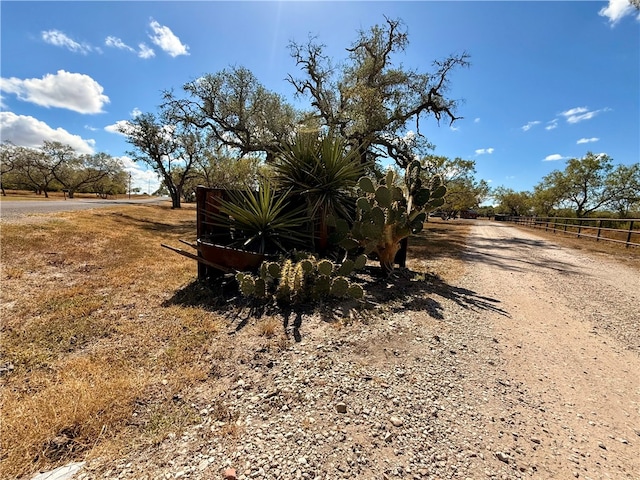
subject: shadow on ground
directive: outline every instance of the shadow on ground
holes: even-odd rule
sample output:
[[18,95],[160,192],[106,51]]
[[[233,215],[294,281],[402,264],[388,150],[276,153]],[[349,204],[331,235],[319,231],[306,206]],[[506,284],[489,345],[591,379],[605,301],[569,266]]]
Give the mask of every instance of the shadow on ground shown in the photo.
[[381,278],[379,268],[369,266],[352,279],[362,285],[366,293],[365,301],[345,300],[326,300],[295,305],[281,305],[274,302],[264,303],[245,298],[238,292],[235,280],[230,276],[206,282],[195,281],[175,292],[173,296],[164,302],[163,306],[181,305],[187,307],[199,307],[218,314],[232,322],[234,331],[240,331],[253,319],[257,319],[265,315],[281,316],[286,333],[291,330],[296,341],[300,341],[300,328],[305,316],[318,315],[325,322],[336,322],[349,317],[354,311],[374,311],[378,309],[393,313],[417,311],[426,312],[434,319],[444,320],[445,306],[443,300],[449,300],[466,309],[481,311],[490,311],[509,317],[509,313],[500,307],[500,300],[480,295],[474,291],[449,284],[436,275],[426,274],[406,269],[398,269],[392,278]]
[[472,263],[484,263],[509,271],[525,271],[540,268],[547,270],[551,270],[555,273],[571,275],[582,274],[573,264],[553,259],[550,255],[541,255],[540,251],[547,253],[560,249],[560,246],[544,240],[507,237],[505,238],[485,238],[477,239],[468,245],[461,257],[466,261]]
[[162,233],[168,233],[189,236],[193,236],[195,229],[195,219],[191,220],[164,222],[147,219],[120,212],[114,212],[109,214],[111,218],[117,222],[122,222],[128,225],[134,225],[144,230]]

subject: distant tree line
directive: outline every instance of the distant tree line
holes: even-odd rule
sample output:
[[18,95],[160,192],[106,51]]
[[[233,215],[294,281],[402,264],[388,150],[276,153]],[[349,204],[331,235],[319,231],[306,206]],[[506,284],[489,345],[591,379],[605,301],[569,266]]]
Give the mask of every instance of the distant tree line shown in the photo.
[[596,154],[589,152],[582,158],[573,158],[567,161],[564,170],[555,170],[546,176],[530,191],[519,192],[503,187],[496,188],[492,195],[496,202],[495,213],[519,216],[527,215],[550,216],[574,216],[578,218],[607,215],[622,218],[640,217],[640,163],[614,166],[612,158],[605,154]]
[[124,170],[119,160],[105,153],[87,154],[79,154],[71,146],[56,142],[45,141],[41,148],[36,149],[15,145],[8,141],[0,144],[0,158],[1,176],[0,185],[2,195],[6,195],[5,188],[29,190],[47,197],[49,192],[63,190],[68,193],[69,198],[73,198],[75,193],[94,193],[102,197],[125,193],[127,189],[128,175]]

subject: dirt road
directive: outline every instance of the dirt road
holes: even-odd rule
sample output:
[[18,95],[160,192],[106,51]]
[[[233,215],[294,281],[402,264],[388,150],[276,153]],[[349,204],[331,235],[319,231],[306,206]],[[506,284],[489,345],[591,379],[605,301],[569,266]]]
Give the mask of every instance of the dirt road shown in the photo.
[[471,263],[464,283],[481,295],[498,299],[504,314],[487,311],[488,328],[493,329],[506,396],[494,398],[487,405],[489,415],[495,409],[495,431],[512,438],[512,453],[525,444],[526,462],[535,465],[538,478],[640,478],[640,271],[569,249],[565,249],[508,225],[479,222],[472,230],[466,257]]

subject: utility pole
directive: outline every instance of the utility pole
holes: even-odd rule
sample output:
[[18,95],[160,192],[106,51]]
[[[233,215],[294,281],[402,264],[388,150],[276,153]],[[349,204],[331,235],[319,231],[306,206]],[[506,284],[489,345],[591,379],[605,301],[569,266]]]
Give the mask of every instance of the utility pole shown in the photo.
[[131,173],[129,173],[129,185],[128,190],[129,194],[128,196],[130,200],[131,198]]

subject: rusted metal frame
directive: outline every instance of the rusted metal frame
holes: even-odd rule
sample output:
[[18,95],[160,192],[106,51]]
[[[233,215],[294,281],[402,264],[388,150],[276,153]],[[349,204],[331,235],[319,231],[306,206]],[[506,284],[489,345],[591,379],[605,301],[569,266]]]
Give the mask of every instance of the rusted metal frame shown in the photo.
[[202,257],[178,248],[165,244],[161,244],[162,247],[166,248],[186,257],[196,260],[199,264],[203,264],[221,271],[225,273],[232,273],[234,270],[224,266],[217,264],[206,259]]

